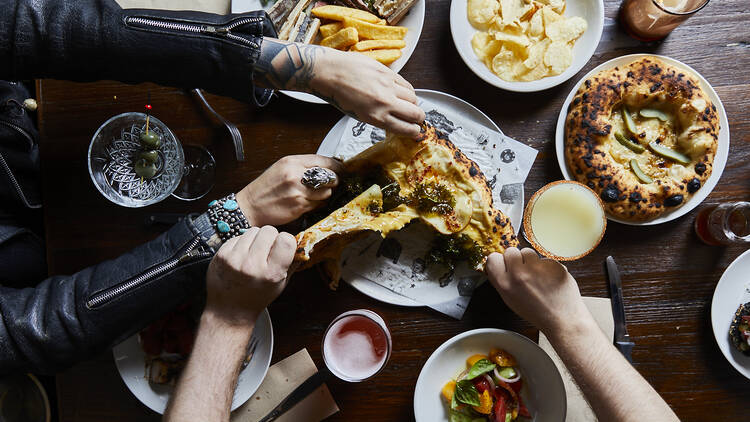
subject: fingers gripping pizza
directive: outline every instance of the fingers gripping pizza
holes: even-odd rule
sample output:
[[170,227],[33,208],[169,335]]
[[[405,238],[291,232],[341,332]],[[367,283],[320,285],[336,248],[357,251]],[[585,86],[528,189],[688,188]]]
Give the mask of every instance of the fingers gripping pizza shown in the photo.
[[719,120],[716,107],[710,102],[697,79],[687,71],[667,64],[656,58],[643,58],[626,65],[602,71],[585,81],[571,103],[565,124],[565,156],[568,167],[576,180],[589,186],[600,194],[608,214],[624,220],[641,221],[653,219],[670,210],[681,206],[703,185],[710,175],[718,144]]
[[348,244],[370,232],[378,232],[384,237],[414,221],[431,226],[455,251],[454,255],[466,259],[474,269],[483,270],[486,256],[493,252],[503,252],[507,248],[518,244],[508,217],[493,207],[492,193],[480,168],[432,127],[425,126],[418,140],[391,135],[344,163],[346,174],[342,175],[342,182],[329,203],[335,207],[342,205],[297,236],[298,246],[294,260],[303,263],[301,269],[321,262],[332,281],[332,288],[336,286],[340,276],[339,257]]

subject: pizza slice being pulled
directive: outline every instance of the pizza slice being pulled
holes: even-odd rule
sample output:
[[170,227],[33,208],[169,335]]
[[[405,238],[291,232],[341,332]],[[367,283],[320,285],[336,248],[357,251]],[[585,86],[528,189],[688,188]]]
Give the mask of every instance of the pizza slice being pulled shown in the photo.
[[345,174],[340,175],[341,182],[326,207],[311,216],[323,218],[297,235],[298,247],[294,260],[301,263],[300,270],[321,262],[325,271],[331,278],[331,287],[335,289],[340,277],[340,256],[347,245],[371,232],[378,232],[384,237],[416,220],[431,227],[439,234],[426,254],[426,264],[442,264],[452,269],[456,261],[467,260],[470,266],[479,271],[483,271],[487,255],[493,252],[503,253],[505,249],[519,244],[508,217],[493,207],[492,191],[477,164],[470,160],[451,142],[440,135],[433,126],[425,125],[418,139],[389,135],[385,139],[344,162]]

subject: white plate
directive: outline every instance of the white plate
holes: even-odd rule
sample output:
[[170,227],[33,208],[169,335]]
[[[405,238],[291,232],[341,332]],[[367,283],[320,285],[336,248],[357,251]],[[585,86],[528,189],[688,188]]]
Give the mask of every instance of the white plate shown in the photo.
[[532,92],[544,90],[558,85],[566,81],[576,74],[590,59],[599,44],[603,28],[604,18],[604,8],[602,0],[567,0],[564,16],[568,17],[579,16],[587,20],[588,28],[584,33],[575,43],[573,49],[573,60],[571,66],[559,75],[544,78],[536,81],[526,82],[511,82],[503,80],[492,72],[476,55],[470,43],[474,35],[478,30],[472,26],[468,19],[467,12],[467,0],[452,0],[450,11],[450,27],[455,46],[459,54],[468,67],[478,76],[489,84],[506,90],[520,92]]
[[711,305],[711,322],[716,341],[722,353],[732,366],[745,377],[750,379],[750,356],[745,356],[734,347],[728,336],[729,328],[735,312],[741,304],[750,301],[750,292],[746,291],[750,288],[750,250],[743,253],[730,264],[721,277],[715,289]]
[[661,224],[678,218],[689,212],[700,204],[711,192],[718,182],[724,169],[728,156],[730,137],[729,125],[724,107],[719,97],[709,83],[697,72],[686,64],[671,58],[664,56],[649,54],[633,54],[615,58],[598,66],[585,75],[573,88],[563,104],[558,118],[556,130],[556,151],[558,164],[565,179],[570,180],[575,180],[570,173],[565,162],[564,149],[564,127],[569,105],[582,83],[587,79],[602,70],[625,65],[631,62],[644,57],[652,57],[657,58],[673,66],[684,69],[698,78],[702,89],[706,92],[711,102],[716,106],[720,121],[720,129],[718,139],[718,147],[713,164],[712,173],[701,188],[682,206],[670,212],[666,212],[657,218],[642,222],[636,222],[623,220],[607,215],[608,220],[623,224],[640,226]]
[[[173,390],[172,386],[151,385],[145,375],[145,355],[138,341],[138,335],[136,334],[113,348],[114,359],[120,375],[128,388],[143,404],[159,414],[163,414],[170,396]],[[273,346],[273,329],[268,311],[264,310],[256,323],[253,335],[257,337],[259,341],[253,358],[248,366],[240,373],[232,404],[231,410],[235,410],[244,403],[253,395],[264,379],[271,361]]]
[[[465,101],[451,95],[436,91],[421,89],[415,89],[418,97],[428,101],[452,113],[468,119],[498,132],[502,133],[499,127],[486,115],[478,109]],[[386,303],[402,306],[418,307],[425,305],[398,294],[363,277],[350,278],[344,280],[357,290],[368,296]],[[327,134],[317,150],[317,154],[330,156],[334,154],[345,129],[349,117],[345,116],[339,120]],[[518,215],[510,216],[513,226],[518,228],[522,217],[522,211]],[[521,197],[524,198],[522,186]]]
[[[406,46],[402,51],[402,56],[391,64],[389,67],[397,73],[401,70],[409,59],[415,49],[421,34],[424,22],[425,10],[425,0],[418,0],[412,7],[407,14],[397,25],[407,27],[408,31],[405,38]],[[260,0],[232,0],[232,13],[240,13],[262,9]],[[302,92],[282,90],[281,92],[293,98],[310,103],[323,104],[327,104],[327,102],[314,95]],[[269,2],[265,8],[269,9],[273,6],[273,2]]]
[[475,354],[487,354],[492,347],[503,348],[515,357],[524,383],[520,393],[535,422],[559,422],[565,420],[567,407],[565,388],[561,377],[557,368],[549,356],[536,343],[517,333],[500,329],[486,328],[468,331],[455,336],[444,343],[435,350],[424,365],[417,380],[414,398],[414,411],[416,422],[435,422],[448,421],[448,408],[441,394],[442,387],[466,368],[466,359]]

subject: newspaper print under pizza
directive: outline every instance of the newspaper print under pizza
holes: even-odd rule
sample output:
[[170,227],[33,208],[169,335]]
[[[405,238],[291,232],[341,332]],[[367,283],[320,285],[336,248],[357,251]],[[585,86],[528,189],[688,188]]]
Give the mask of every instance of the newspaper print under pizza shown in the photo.
[[[373,234],[352,244],[342,255],[342,276],[344,280],[363,277],[400,295],[404,296],[458,319],[462,317],[475,288],[486,278],[463,263],[452,271],[437,267],[426,268],[424,257],[435,235],[434,231],[420,224],[411,224],[383,239],[377,234]],[[523,208],[523,184],[535,159],[537,151],[500,133],[478,124],[449,110],[439,109],[433,104],[423,100],[419,103],[426,113],[426,120],[446,136],[472,160],[477,164],[485,175],[491,188],[494,206],[510,217],[514,229],[518,234]],[[385,138],[385,132],[370,125],[350,119],[333,156],[345,160]]]

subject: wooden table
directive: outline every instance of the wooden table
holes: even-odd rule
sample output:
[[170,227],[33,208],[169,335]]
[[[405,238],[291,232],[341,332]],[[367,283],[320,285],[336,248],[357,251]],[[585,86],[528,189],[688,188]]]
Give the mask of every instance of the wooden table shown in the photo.
[[[185,91],[148,85],[131,86],[110,82],[84,84],[45,80],[39,83],[45,211],[50,273],[70,273],[119,254],[156,236],[163,228],[144,227],[144,217],[155,212],[203,211],[208,201],[240,188],[280,157],[290,154],[315,152],[324,135],[341,116],[332,107],[304,104],[282,96],[260,111],[234,100],[210,97],[214,107],[242,129],[248,162],[236,163],[226,130],[205,116],[194,99]],[[633,354],[635,366],[684,420],[747,420],[750,384],[724,360],[714,340],[708,311],[715,284],[728,264],[744,250],[739,247],[722,248],[703,246],[692,231],[696,210],[677,220],[657,226],[641,228],[610,223],[604,241],[590,256],[568,265],[584,295],[609,296],[601,263],[607,255],[615,256],[623,272],[623,288],[630,333],[636,344]],[[577,77],[545,92],[524,94],[505,92],[485,84],[466,67],[457,53],[449,32],[449,0],[430,0],[419,48],[401,73],[417,87],[439,90],[461,97],[487,113],[508,135],[540,151],[526,184],[526,198],[549,181],[561,179],[553,147],[555,125],[562,101],[582,74],[604,61],[627,53],[650,52],[672,56],[697,69],[714,86],[726,107],[731,130],[730,158],[720,182],[706,202],[750,200],[750,48],[749,11],[744,0],[715,1],[680,27],[662,43],[644,45],[627,38],[612,24],[620,1],[605,0],[608,26],[597,53]],[[357,308],[371,308],[387,319],[396,346],[387,368],[371,382],[353,385],[333,381],[329,386],[342,411],[330,420],[395,421],[413,420],[412,394],[420,368],[433,350],[453,335],[478,327],[496,327],[518,331],[536,340],[537,331],[510,311],[488,284],[478,290],[461,322],[424,308],[404,308],[383,304],[358,293],[344,283],[338,292],[329,291],[316,273],[309,271],[297,275],[282,296],[270,307],[276,335],[274,362],[306,347],[320,367],[320,342],[324,328],[338,313]],[[217,184],[207,198],[191,203],[170,199],[145,209],[122,209],[105,200],[95,189],[87,173],[86,152],[92,133],[111,115],[141,109],[150,90],[155,114],[177,133],[183,144],[204,144],[217,156]],[[110,352],[84,363],[57,376],[60,421],[112,421],[156,420],[160,417],[143,406],[129,393],[117,373]]]

